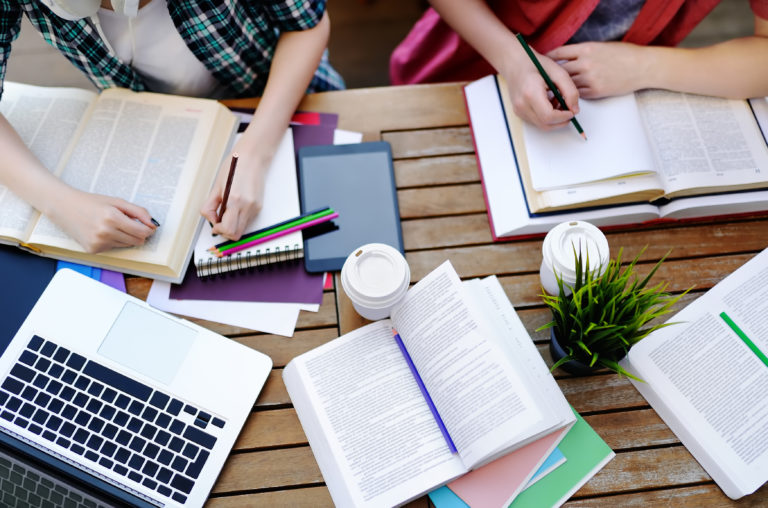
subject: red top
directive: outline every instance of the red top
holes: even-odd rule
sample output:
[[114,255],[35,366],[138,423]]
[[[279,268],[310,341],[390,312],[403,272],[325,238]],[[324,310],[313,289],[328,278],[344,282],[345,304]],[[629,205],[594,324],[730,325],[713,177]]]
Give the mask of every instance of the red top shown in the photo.
[[[430,7],[390,56],[390,77],[392,84],[404,84],[449,81],[474,80],[497,71],[465,42]],[[520,0],[514,1],[486,0],[493,12],[514,33],[522,33],[528,43],[541,53],[546,53],[566,43],[594,10],[599,0]],[[622,40],[643,45],[676,46],[721,0],[646,0],[635,21]],[[749,0],[753,11],[759,17],[768,19],[768,0]]]

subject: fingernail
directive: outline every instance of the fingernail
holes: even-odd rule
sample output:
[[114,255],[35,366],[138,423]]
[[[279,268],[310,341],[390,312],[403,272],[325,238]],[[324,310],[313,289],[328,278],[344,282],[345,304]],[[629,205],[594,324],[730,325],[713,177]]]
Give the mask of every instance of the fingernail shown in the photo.
[[157,227],[160,227],[160,223],[153,218],[150,219],[152,223],[153,224]]

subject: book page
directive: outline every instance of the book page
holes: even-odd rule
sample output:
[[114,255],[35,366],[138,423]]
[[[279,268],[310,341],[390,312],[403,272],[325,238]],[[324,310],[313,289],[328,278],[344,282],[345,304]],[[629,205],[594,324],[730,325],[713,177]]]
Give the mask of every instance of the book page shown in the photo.
[[520,446],[542,432],[553,427],[551,412],[535,402],[536,392],[528,389],[519,369],[515,368],[497,344],[500,338],[477,317],[478,313],[468,301],[457,275],[450,262],[445,262],[409,290],[404,299],[392,312],[392,319],[444,423],[465,465],[470,468],[489,460],[503,450]]
[[461,474],[464,470],[457,456],[451,453],[394,339],[390,320],[383,320],[360,328],[294,359],[284,370],[285,383],[335,503],[341,506],[391,506],[403,503]]
[[[91,111],[89,119],[78,133],[79,138],[65,162],[58,169],[59,178],[70,185],[85,191],[119,197],[145,208],[162,225],[144,246],[127,249],[117,249],[110,252],[110,256],[138,261],[165,263],[174,247],[177,231],[190,229],[180,227],[193,213],[197,222],[203,195],[187,203],[196,180],[202,178],[206,193],[219,167],[201,167],[220,105],[213,101],[149,93],[137,93],[116,89],[103,92]],[[82,252],[82,248],[47,217],[42,217],[30,238],[31,242]]]
[[[768,310],[768,250],[761,253],[669,320],[675,324],[655,332],[632,348],[628,357],[631,366],[660,400],[662,406],[655,408],[729,497],[739,497],[754,490],[768,479],[768,398],[768,357],[761,360],[760,355],[768,354],[768,323],[764,320]],[[642,383],[633,383],[643,392]]]
[[[91,103],[97,97],[94,92],[72,88],[54,88],[40,87],[11,82],[6,82],[0,107],[0,112],[10,123],[30,150],[48,170],[54,171],[72,140],[82,118]],[[39,213],[34,208],[19,198],[4,186],[0,185],[0,236],[15,237],[25,242]]]
[[668,194],[708,188],[712,191],[732,190],[761,184],[768,187],[768,148],[749,106],[745,100],[734,100],[658,90],[645,90],[636,93],[638,106],[647,134],[652,146],[656,163]]

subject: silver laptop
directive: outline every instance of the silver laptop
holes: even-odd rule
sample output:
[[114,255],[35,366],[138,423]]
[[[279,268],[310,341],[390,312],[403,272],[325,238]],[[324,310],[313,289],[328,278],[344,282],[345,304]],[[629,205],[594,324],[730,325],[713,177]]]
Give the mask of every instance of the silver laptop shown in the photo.
[[272,367],[269,357],[194,324],[157,311],[141,301],[68,269],[57,272],[0,359],[0,505],[11,506],[67,506],[64,495],[86,500],[85,506],[202,506],[209,493]]

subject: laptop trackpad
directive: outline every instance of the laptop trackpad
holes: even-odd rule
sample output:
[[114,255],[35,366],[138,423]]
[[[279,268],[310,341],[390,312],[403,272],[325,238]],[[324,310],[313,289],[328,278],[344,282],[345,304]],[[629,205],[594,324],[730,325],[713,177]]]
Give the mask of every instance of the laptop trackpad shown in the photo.
[[99,348],[98,353],[133,370],[166,384],[170,384],[197,337],[196,331],[156,312],[152,311],[132,302],[127,301]]

